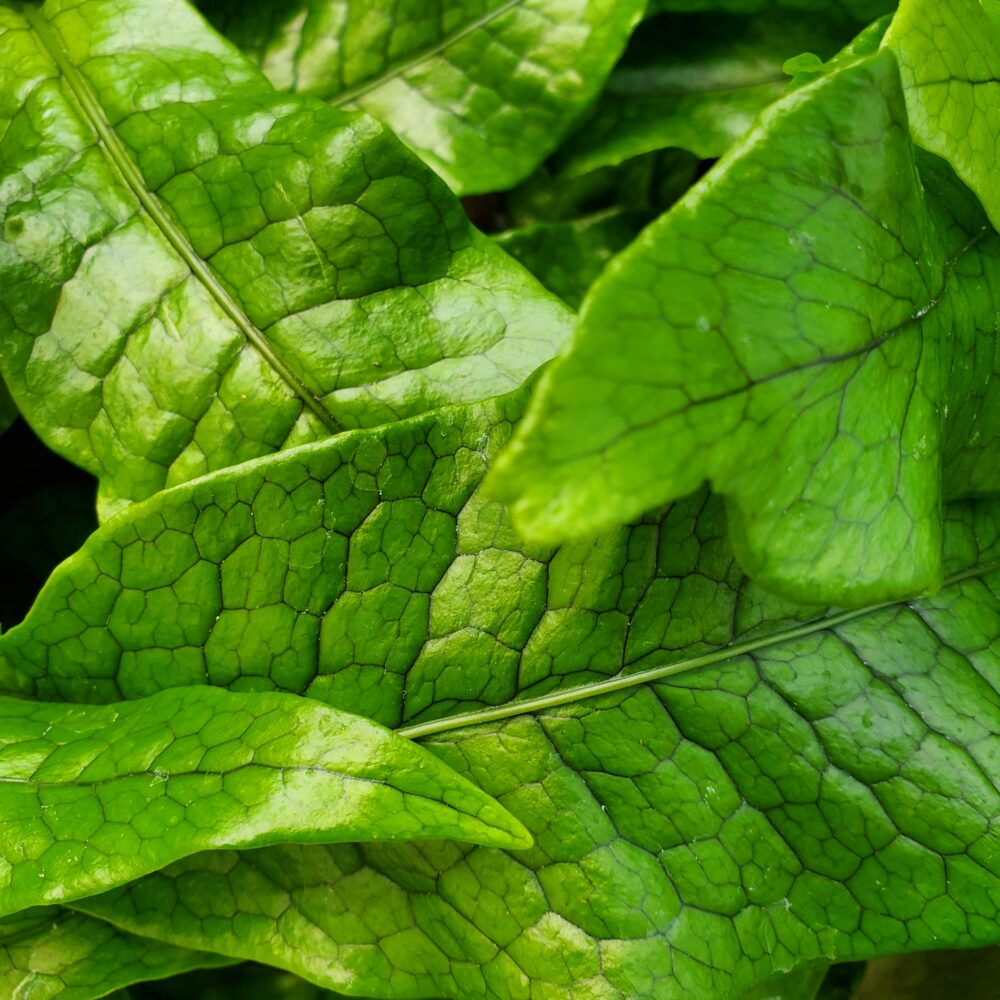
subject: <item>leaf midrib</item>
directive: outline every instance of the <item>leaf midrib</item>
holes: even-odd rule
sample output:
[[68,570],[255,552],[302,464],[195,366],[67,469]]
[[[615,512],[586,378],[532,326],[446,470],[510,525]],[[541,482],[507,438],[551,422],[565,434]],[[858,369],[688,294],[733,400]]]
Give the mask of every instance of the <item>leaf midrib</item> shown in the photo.
[[[905,600],[892,600],[819,617],[806,624],[778,630],[760,638],[731,643],[710,652],[669,662],[630,674],[620,674],[605,680],[567,688],[544,695],[398,728],[396,734],[405,738],[414,739],[563,706],[665,679],[703,667],[719,664],[760,649],[774,647],[790,641],[832,629],[847,622],[893,607],[909,607],[916,598]],[[941,591],[968,579],[980,578],[1000,568],[1000,559],[966,569],[949,577],[942,584]]]
[[343,429],[321,399],[280,356],[234,298],[223,286],[149,188],[140,170],[113,128],[90,85],[73,63],[57,29],[44,18],[39,11],[29,5],[23,9],[24,17],[61,73],[78,105],[80,111],[97,136],[101,148],[114,169],[150,219],[182,259],[188,268],[248,341],[332,434]]
[[329,98],[329,103],[338,108],[350,104],[393,79],[440,54],[459,41],[521,4],[524,0],[508,0],[496,8],[483,14],[438,40],[437,42],[411,57],[390,65],[378,74],[363,82],[343,90]]

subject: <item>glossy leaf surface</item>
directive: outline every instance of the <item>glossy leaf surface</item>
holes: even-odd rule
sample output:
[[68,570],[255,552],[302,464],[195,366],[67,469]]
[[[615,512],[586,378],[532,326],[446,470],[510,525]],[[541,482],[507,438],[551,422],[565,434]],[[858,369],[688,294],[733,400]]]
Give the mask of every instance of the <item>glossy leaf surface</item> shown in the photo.
[[193,852],[212,847],[255,846],[291,841],[326,842],[456,836],[513,846],[531,843],[521,826],[488,797],[419,748],[365,720],[306,701],[270,694],[233,694],[214,689],[183,688],[115,706],[92,707],[0,699],[0,913],[8,914],[43,903],[71,900],[122,883]]
[[977,194],[995,227],[1000,221],[1000,188],[996,176],[996,138],[1000,125],[1000,12],[987,0],[903,0],[883,43],[896,54],[899,62],[915,142],[949,161],[960,178]]
[[[163,494],[104,527],[55,577],[25,626],[4,638],[8,659],[27,677],[33,656],[48,655],[50,674],[34,682],[45,695],[108,697],[196,679],[170,630],[198,623],[158,602],[149,617],[112,582],[110,556],[117,549],[126,579],[147,543],[165,554],[146,564],[192,568],[196,544],[211,546],[190,579],[189,607],[218,588],[242,604],[187,641],[205,654],[203,679],[233,685],[293,684],[340,707],[399,724],[518,817],[534,836],[534,847],[511,853],[440,843],[383,846],[288,846],[198,855],[107,896],[76,903],[142,933],[276,963],[331,988],[384,996],[502,997],[545,987],[556,995],[587,983],[600,997],[727,998],[800,963],[926,946],[933,940],[984,944],[996,935],[987,900],[1000,871],[993,831],[1000,805],[992,782],[994,714],[1000,712],[996,663],[998,523],[994,507],[957,508],[945,543],[951,583],[933,600],[836,613],[784,604],[743,578],[726,543],[720,503],[698,496],[596,542],[549,549],[521,547],[502,509],[475,488],[517,416],[517,398],[433,415],[265,459]],[[85,602],[104,566],[106,602],[91,613],[131,610],[131,651],[73,657],[86,646]],[[315,539],[335,538],[338,527],[349,534],[326,565],[343,569],[344,592],[309,606],[307,599]],[[281,530],[306,542],[274,545]],[[111,615],[111,637],[127,637]]]
[[801,599],[856,604],[934,588],[941,582],[941,499],[997,489],[994,425],[972,423],[995,406],[999,240],[966,190],[937,162],[924,157],[918,174],[894,58],[885,52],[854,62],[793,93],[766,113],[760,129],[617,258],[594,289],[567,354],[544,375],[535,403],[492,484],[498,495],[512,501],[519,526],[539,542],[590,534],[709,481],[728,498],[730,529],[741,562],[760,582]]
[[[971,945],[996,940],[990,894],[1000,889],[1000,857],[994,834],[1000,806],[993,780],[1000,680],[996,673],[1000,537],[995,507],[955,508],[947,537],[949,585],[935,598],[844,613],[824,613],[776,602],[742,578],[723,539],[720,505],[703,499],[676,505],[666,516],[586,546],[536,554],[545,588],[525,586],[527,560],[496,507],[472,503],[463,521],[490,544],[453,563],[452,607],[466,609],[461,648],[480,648],[476,658],[452,654],[429,682],[429,654],[447,644],[428,641],[394,700],[397,719],[421,709],[424,721],[405,728],[519,816],[536,838],[532,850],[508,853],[453,844],[276,848],[200,855],[109,895],[77,905],[178,944],[198,940],[235,957],[264,957],[331,988],[382,996],[506,997],[544,989],[558,996],[582,986],[601,997],[724,1000],[800,963],[925,947],[938,940]],[[644,593],[631,639],[640,643],[652,674],[619,673],[607,635],[634,586]],[[483,652],[501,621],[500,638],[517,645],[518,618],[547,596],[550,606],[513,672]],[[352,656],[327,678],[324,695],[354,707],[363,696]],[[391,563],[397,579],[428,561],[414,554]],[[382,659],[404,650],[391,636],[382,645]],[[483,684],[510,676],[506,695]],[[280,940],[272,932],[277,909],[285,915]],[[658,634],[643,627],[643,612],[654,614]]]
[[566,312],[522,271],[469,226],[460,206],[428,169],[369,117],[333,110],[318,100],[278,94],[246,59],[209,29],[182,0],[49,0],[43,7],[0,5],[0,366],[14,397],[28,421],[55,449],[101,477],[105,511],[220,467],[353,426],[377,424],[450,402],[481,398],[512,390],[550,355],[566,329]]
[[644,8],[643,0],[471,0],[442,4],[433,0],[297,0],[277,6],[267,1],[201,0],[200,6],[213,22],[253,58],[277,87],[325,98],[336,106],[361,108],[388,125],[462,194],[503,190],[522,180],[543,161],[598,92]]

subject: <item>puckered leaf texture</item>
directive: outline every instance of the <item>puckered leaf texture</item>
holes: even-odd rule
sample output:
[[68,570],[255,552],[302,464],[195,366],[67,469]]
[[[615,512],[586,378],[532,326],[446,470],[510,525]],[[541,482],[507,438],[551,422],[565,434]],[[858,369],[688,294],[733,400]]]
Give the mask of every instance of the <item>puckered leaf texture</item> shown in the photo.
[[586,303],[570,349],[544,377],[537,400],[493,479],[497,494],[511,501],[520,526],[534,539],[547,542],[588,534],[694,489],[705,479],[726,496],[734,545],[743,564],[759,581],[799,599],[859,603],[936,588],[941,582],[941,500],[997,489],[995,423],[975,420],[996,408],[998,239],[975,200],[939,161],[914,152],[894,56],[885,52],[857,59],[789,95],[765,113],[761,126],[609,266]]
[[[191,683],[290,688],[398,726],[494,797],[532,832],[534,847],[510,852],[432,841],[404,845],[282,846],[199,854],[110,894],[73,903],[136,933],[281,965],[330,988],[376,996],[509,997],[537,992],[642,998],[733,997],[762,979],[805,962],[951,943],[972,945],[996,939],[992,895],[999,890],[995,737],[1000,701],[996,672],[998,520],[993,506],[954,507],[946,536],[948,584],[935,599],[831,613],[776,600],[746,581],[730,553],[719,501],[697,496],[595,540],[554,549],[522,546],[504,512],[479,486],[490,458],[505,442],[522,403],[514,397],[472,409],[456,409],[290,451],[165,492],[109,522],[55,576],[24,625],[2,637],[11,680],[47,697],[110,699]],[[144,565],[164,568],[155,579],[137,572]]]
[[443,184],[390,134],[367,116],[334,110],[318,100],[279,94],[254,67],[181,0],[49,0],[42,6],[0,3],[0,365],[21,412],[48,444],[100,477],[105,511],[203,473],[352,426],[377,424],[440,405],[511,391],[548,357],[566,330],[567,313],[514,263],[473,229]]
[[578,116],[597,95],[644,7],[644,0],[466,0],[444,3],[434,0],[296,0],[276,5],[267,0],[198,0],[202,11],[258,64],[277,87],[327,99],[333,106],[361,108],[387,124],[461,194],[504,190],[522,180],[552,152]]
[[0,698],[0,914],[10,914],[37,904],[67,901],[131,879],[202,848],[261,845],[292,841],[323,842],[406,839],[420,836],[457,837],[507,846],[531,844],[525,830],[494,801],[422,750],[368,721],[311,702],[272,694],[236,694],[213,689],[175,688],[138,701],[103,708]]

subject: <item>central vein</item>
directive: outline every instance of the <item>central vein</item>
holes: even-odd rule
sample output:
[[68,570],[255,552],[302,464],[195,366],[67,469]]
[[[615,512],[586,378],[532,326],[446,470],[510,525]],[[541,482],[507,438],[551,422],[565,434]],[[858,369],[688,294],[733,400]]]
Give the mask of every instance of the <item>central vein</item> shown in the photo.
[[213,298],[246,338],[332,434],[341,429],[336,419],[323,402],[286,363],[194,249],[187,237],[147,186],[143,175],[108,120],[91,86],[72,62],[56,30],[34,7],[27,6],[22,13],[57,66],[87,120],[98,137],[101,147],[123,182],[133,194],[148,216]]
[[[530,714],[647,684],[699,668],[724,662],[763,648],[767,648],[834,628],[849,621],[893,607],[904,606],[906,602],[889,601],[878,604],[824,616],[803,625],[780,630],[756,639],[733,643],[707,653],[667,663],[634,673],[617,675],[606,680],[568,688],[537,697],[515,701],[492,707],[399,728],[397,734],[406,738],[415,739],[443,732],[526,714]],[[1000,568],[1000,562],[994,562],[957,573],[946,580],[944,586],[954,585],[964,580],[983,576]]]

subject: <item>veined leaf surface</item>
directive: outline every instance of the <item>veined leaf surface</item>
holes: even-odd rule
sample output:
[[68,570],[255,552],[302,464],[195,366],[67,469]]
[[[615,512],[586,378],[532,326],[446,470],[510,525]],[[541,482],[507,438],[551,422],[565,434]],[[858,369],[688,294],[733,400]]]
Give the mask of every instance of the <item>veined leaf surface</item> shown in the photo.
[[[978,945],[997,939],[993,893],[1000,891],[995,737],[1000,704],[995,666],[1000,617],[1000,522],[995,505],[955,507],[945,537],[947,585],[935,598],[837,613],[785,603],[750,585],[731,556],[719,501],[696,496],[600,539],[555,550],[521,545],[503,509],[477,489],[489,461],[504,444],[522,401],[516,397],[435,414],[283,453],[166,492],[107,524],[57,573],[25,624],[2,638],[12,675],[47,696],[104,698],[206,680],[238,687],[287,686],[403,728],[501,803],[532,832],[534,847],[508,852],[453,843],[275,847],[199,854],[106,895],[73,903],[133,931],[238,957],[266,959],[333,989],[376,996],[490,998],[587,990],[596,997],[728,1000],[773,975],[806,963],[950,943]],[[169,565],[171,577],[139,579],[136,567]],[[90,621],[110,623],[106,648],[95,645]],[[218,592],[230,606],[220,611],[200,608]],[[321,565],[338,589],[321,591]],[[168,591],[198,615],[167,604]],[[48,656],[47,679],[32,665]]]
[[996,174],[996,136],[1000,127],[1000,11],[988,0],[903,0],[883,43],[898,56],[913,136],[920,145],[947,160],[980,199],[994,226],[1000,225],[1000,186]]
[[594,107],[555,157],[559,168],[569,174],[583,173],[666,147],[684,148],[702,158],[717,158],[748,130],[760,111],[783,95],[789,79],[782,69],[784,61],[807,50],[827,59],[857,31],[857,22],[839,13],[806,17],[798,10],[765,17],[738,16],[715,13],[683,17],[665,15],[647,20],[637,30]]
[[308,701],[272,694],[235,694],[212,688],[179,688],[120,705],[95,707],[0,698],[0,914],[11,914],[38,904],[69,901],[127,881],[201,849],[302,841],[315,843],[456,836],[513,846],[531,844],[523,828],[499,805],[425,751],[370,722]]
[[567,329],[567,311],[473,228],[442,183],[381,126],[365,116],[337,111],[317,100],[278,94],[253,66],[181,0],[49,0],[42,6],[0,3],[0,368],[23,414],[48,444],[100,477],[105,512],[211,470],[353,426],[377,424],[447,403],[509,392],[549,357]]
[[267,1],[200,0],[200,5],[213,22],[254,59],[277,87],[324,98],[336,106],[361,108],[387,124],[461,194],[503,190],[521,181],[550,154],[581,112],[596,97],[644,7],[644,0],[464,0],[442,4],[433,0],[401,4],[393,0],[297,0],[277,6]]
[[532,408],[493,478],[496,494],[512,502],[519,526],[538,542],[589,535],[693,489],[706,479],[727,498],[733,543],[745,568],[760,582],[799,599],[857,604],[932,589],[941,584],[941,500],[997,489],[994,425],[977,423],[969,407],[992,413],[995,405],[999,241],[974,199],[939,161],[921,155],[919,174],[894,57],[885,51],[844,66],[789,95],[766,112],[759,128],[609,266],[585,303],[574,339],[563,357],[544,375]]
[[[993,895],[1000,887],[994,733],[1000,706],[995,649],[1000,613],[996,511],[965,509],[957,517],[949,542],[955,565],[966,566],[937,598],[789,623],[796,609],[754,602],[746,591],[735,616],[751,639],[711,650],[683,638],[714,623],[733,567],[706,511],[689,523],[685,550],[680,529],[666,533],[662,559],[700,560],[686,585],[710,588],[695,609],[666,616],[678,653],[657,679],[620,676],[612,684],[573,687],[592,672],[581,647],[557,689],[531,703],[509,702],[471,715],[440,718],[408,729],[523,819],[536,838],[531,851],[508,853],[450,845],[272,848],[251,853],[219,852],[191,858],[134,885],[78,905],[121,924],[178,943],[199,940],[236,957],[262,956],[332,988],[384,996],[506,997],[544,988],[557,996],[585,988],[600,997],[728,1000],[773,973],[805,963],[933,946],[938,939],[969,946],[997,940]],[[283,941],[275,942],[270,913],[285,913]],[[454,712],[453,701],[442,692],[441,708]]]
[[90,1000],[108,995],[112,990],[135,983],[179,974],[194,969],[231,964],[232,960],[221,956],[179,948],[121,931],[107,923],[63,908],[53,906],[33,908],[0,921],[0,991],[9,1000]]

